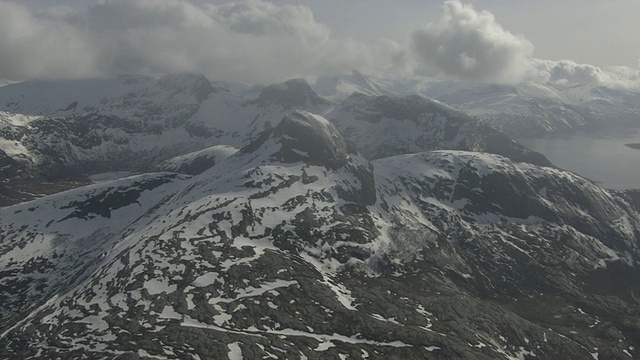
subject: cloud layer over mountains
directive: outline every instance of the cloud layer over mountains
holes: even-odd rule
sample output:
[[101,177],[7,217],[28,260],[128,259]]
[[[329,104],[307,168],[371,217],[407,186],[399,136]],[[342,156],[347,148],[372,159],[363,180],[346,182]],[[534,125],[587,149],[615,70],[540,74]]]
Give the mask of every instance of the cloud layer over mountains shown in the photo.
[[333,39],[329,28],[317,22],[308,7],[291,5],[277,6],[265,1],[253,1],[249,3],[199,6],[183,0],[114,0],[97,3],[83,10],[42,14],[35,14],[15,2],[0,2],[0,78],[13,79],[79,76],[125,73],[159,74],[192,71],[202,72],[215,79],[251,82],[271,82],[293,77],[340,72],[345,69],[360,68],[371,70],[380,64],[393,65],[399,46],[390,42],[364,44],[352,39]]
[[19,80],[32,78],[79,77],[131,73],[154,75],[181,72],[202,72],[212,79],[253,83],[269,83],[296,77],[348,72],[353,69],[376,75],[410,75],[416,73],[470,80],[503,83],[514,83],[524,80],[590,83],[621,87],[640,88],[639,70],[626,67],[603,68],[566,61],[548,61],[533,59],[534,45],[522,35],[512,33],[502,27],[491,13],[478,10],[457,0],[445,1],[438,19],[407,35],[406,44],[384,38],[373,42],[335,36],[329,27],[317,21],[309,7],[298,5],[277,5],[263,0],[217,5],[200,5],[184,0],[104,0],[81,9],[53,8],[45,13],[36,13],[14,1],[0,1],[0,79]]

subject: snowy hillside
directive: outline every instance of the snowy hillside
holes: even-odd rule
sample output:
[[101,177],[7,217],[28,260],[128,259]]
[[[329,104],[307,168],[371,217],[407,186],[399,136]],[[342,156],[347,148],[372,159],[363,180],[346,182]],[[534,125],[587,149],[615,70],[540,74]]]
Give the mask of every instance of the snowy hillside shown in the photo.
[[156,166],[155,171],[168,172],[175,172],[184,174],[195,175],[199,174],[203,172],[235,153],[238,149],[228,145],[218,145],[182,155],[166,160]]
[[545,359],[622,358],[638,355],[640,323],[634,296],[639,279],[635,268],[640,260],[640,195],[636,192],[609,192],[569,172],[513,161],[499,155],[451,150],[399,155],[368,162],[327,118],[296,110],[236,152],[194,177],[167,173],[143,175],[76,189],[0,210],[0,256],[2,309],[0,349],[1,357],[48,358],[63,356],[98,358],[289,358],[516,359],[530,357]]

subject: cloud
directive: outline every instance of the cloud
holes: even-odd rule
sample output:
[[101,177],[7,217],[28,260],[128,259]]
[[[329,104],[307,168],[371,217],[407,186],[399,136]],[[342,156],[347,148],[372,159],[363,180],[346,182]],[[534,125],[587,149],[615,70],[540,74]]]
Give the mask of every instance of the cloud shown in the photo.
[[202,72],[211,79],[252,83],[271,83],[297,77],[312,77],[329,74],[348,73],[353,69],[375,76],[392,77],[396,75],[427,74],[443,74],[460,79],[504,83],[513,83],[524,80],[558,83],[587,83],[607,86],[640,89],[639,70],[626,67],[598,67],[567,61],[532,60],[533,45],[522,36],[512,34],[503,28],[489,12],[477,10],[458,1],[445,1],[439,19],[412,33],[410,47],[388,39],[365,42],[351,38],[337,37],[328,26],[317,21],[309,7],[300,5],[278,5],[262,0],[216,5],[202,1],[172,0],[103,0],[82,8],[55,6],[36,13],[15,1],[0,0],[0,79],[11,80],[100,76],[127,73],[151,75],[184,72]]
[[568,60],[553,61],[547,60],[532,59],[531,64],[536,70],[536,76],[533,80],[544,82],[549,82],[561,85],[581,84],[585,84],[610,87],[611,88],[636,89],[640,89],[640,69],[635,69],[625,66],[599,67],[587,64],[581,64]]
[[441,16],[437,21],[430,23],[423,29],[413,32],[412,37],[413,49],[422,65],[429,69],[436,69],[446,75],[462,79],[504,83],[516,83],[529,75],[532,70],[529,60],[533,53],[533,45],[522,36],[512,34],[497,23],[495,17],[487,11],[477,11],[470,5],[463,4],[459,1],[444,1]]
[[197,5],[185,0],[105,0],[76,12],[65,9],[36,15],[17,3],[4,1],[0,3],[0,78],[17,79],[44,77],[63,77],[133,73],[155,75],[179,72],[202,72],[212,79],[256,83],[265,83],[279,81],[293,77],[345,72],[355,68],[371,73],[402,68],[406,50],[391,40],[367,44],[351,39],[335,39],[328,27],[316,21],[310,9],[304,6],[288,5],[278,6],[262,0],[220,5]]
[[95,73],[94,62],[95,58],[88,37],[70,24],[52,19],[37,17],[24,7],[15,3],[0,1],[0,78],[11,80],[39,77],[47,77],[53,75],[62,77],[69,76],[84,76]]

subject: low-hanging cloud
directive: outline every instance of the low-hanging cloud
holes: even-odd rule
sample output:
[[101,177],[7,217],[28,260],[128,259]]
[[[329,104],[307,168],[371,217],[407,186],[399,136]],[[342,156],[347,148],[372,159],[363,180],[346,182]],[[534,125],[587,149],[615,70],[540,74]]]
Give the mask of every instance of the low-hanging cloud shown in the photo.
[[105,0],[76,12],[34,14],[14,1],[0,1],[0,78],[18,80],[30,78],[88,76],[134,73],[153,75],[180,72],[202,72],[214,79],[255,83],[273,82],[295,77],[347,72],[355,68],[370,72],[389,70],[403,58],[406,50],[391,40],[368,44],[352,39],[335,39],[329,28],[315,20],[309,7],[294,5],[277,6],[263,0],[219,5],[197,5],[185,0]]
[[15,3],[0,1],[0,77],[9,80],[14,80],[37,77],[47,77],[53,74],[60,77],[71,76],[85,76],[95,73],[94,62],[95,54],[90,45],[90,40],[84,33],[68,23],[52,19],[37,17],[24,7]]
[[568,60],[554,61],[546,60],[532,59],[531,64],[536,70],[534,80],[542,82],[548,82],[560,85],[569,85],[578,84],[602,86],[613,88],[632,89],[640,89],[640,67],[636,69],[624,66],[611,66],[603,68],[588,64],[581,64]]
[[423,66],[435,69],[449,76],[463,79],[504,83],[515,83],[529,75],[532,70],[529,60],[533,53],[533,44],[522,36],[512,34],[497,23],[495,17],[487,11],[477,11],[470,5],[466,5],[457,0],[444,2],[441,15],[437,21],[427,24],[424,29],[416,31],[412,34],[412,41],[413,49]]

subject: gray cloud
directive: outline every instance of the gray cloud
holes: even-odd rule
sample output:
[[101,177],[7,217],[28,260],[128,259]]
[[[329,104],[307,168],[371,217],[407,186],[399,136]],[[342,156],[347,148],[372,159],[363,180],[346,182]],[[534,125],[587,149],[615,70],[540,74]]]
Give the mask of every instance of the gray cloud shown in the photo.
[[36,15],[14,2],[0,1],[0,78],[17,79],[40,77],[59,77],[137,73],[154,75],[174,72],[197,71],[215,79],[256,83],[273,82],[295,77],[347,72],[354,68],[371,73],[401,68],[405,50],[395,42],[385,41],[367,44],[351,39],[335,39],[329,28],[315,20],[309,7],[289,5],[277,6],[265,1],[257,0],[239,4],[211,5],[197,5],[185,0],[105,0],[78,12],[60,11]]
[[427,24],[424,29],[416,31],[412,34],[412,41],[413,49],[421,63],[428,68],[433,68],[447,75],[463,79],[507,83],[514,83],[521,80],[530,73],[532,69],[529,60],[533,53],[533,45],[522,36],[510,33],[497,23],[495,17],[487,11],[477,11],[470,5],[466,5],[457,0],[444,2],[441,15],[437,21]]
[[35,16],[24,7],[15,3],[0,1],[0,78],[12,80],[36,77],[48,77],[53,75],[62,77],[71,76],[85,76],[95,73],[94,61],[95,57],[88,36],[69,24],[55,19],[49,19]]
[[206,6],[210,13],[215,20],[237,33],[270,36],[288,36],[306,39],[308,41],[317,41],[324,42],[329,40],[329,29],[325,26],[316,22],[310,8],[299,5],[293,5],[278,7],[266,2],[255,2],[247,4],[243,4],[234,3],[217,6]]
[[253,83],[270,83],[300,76],[309,77],[328,74],[347,73],[355,68],[367,74],[386,76],[420,74],[442,74],[463,79],[503,83],[513,83],[523,80],[559,83],[585,83],[640,89],[640,70],[627,67],[599,67],[567,61],[532,60],[533,45],[527,40],[504,29],[489,12],[477,10],[458,1],[445,1],[439,19],[412,33],[411,49],[392,40],[363,41],[335,36],[329,27],[317,21],[309,7],[298,5],[276,5],[262,0],[216,5],[201,5],[185,0],[105,0],[82,8],[54,7],[35,13],[15,1],[0,1],[0,79],[11,80],[97,76],[127,73],[154,75],[181,72],[202,72],[212,79]]

